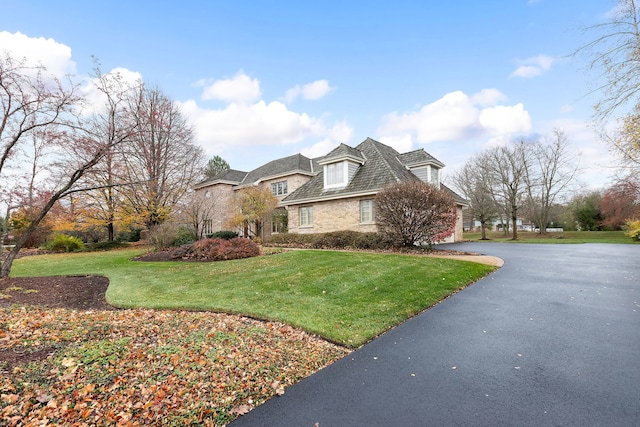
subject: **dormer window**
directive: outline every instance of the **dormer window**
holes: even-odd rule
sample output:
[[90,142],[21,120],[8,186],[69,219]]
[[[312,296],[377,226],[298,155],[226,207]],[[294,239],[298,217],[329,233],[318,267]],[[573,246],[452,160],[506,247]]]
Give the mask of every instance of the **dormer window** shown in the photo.
[[334,163],[328,164],[324,166],[325,170],[325,188],[338,187],[342,187],[346,185],[345,162],[338,162]]
[[438,187],[439,187],[439,169],[436,168],[432,166],[430,168],[431,178],[430,180],[432,184]]

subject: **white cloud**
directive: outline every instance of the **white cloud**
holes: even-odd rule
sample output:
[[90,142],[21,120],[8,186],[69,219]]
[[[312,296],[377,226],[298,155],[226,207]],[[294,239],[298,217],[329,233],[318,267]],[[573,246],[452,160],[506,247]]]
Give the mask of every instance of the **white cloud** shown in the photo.
[[301,97],[308,100],[317,100],[327,95],[333,89],[327,80],[318,80],[301,86],[299,85],[287,90],[284,97],[284,100],[289,103],[294,101],[298,98]]
[[540,75],[549,70],[556,59],[547,55],[539,55],[535,57],[528,58],[522,61],[519,61],[521,65],[513,72],[511,73],[510,77],[532,78]]
[[436,141],[465,141],[471,139],[504,135],[526,134],[532,130],[531,117],[522,104],[489,106],[507,98],[495,89],[488,89],[470,97],[461,91],[448,93],[438,100],[421,108],[417,111],[401,114],[393,112],[384,117],[379,132],[381,140],[394,141],[398,144],[402,143],[405,147],[409,145],[408,135],[414,136],[416,142],[425,144]]
[[283,103],[276,101],[268,103],[262,100],[252,104],[232,103],[221,109],[210,109],[199,107],[194,99],[178,104],[183,112],[190,120],[196,128],[198,142],[210,153],[217,153],[230,146],[281,146],[287,144],[299,143],[310,139],[325,138],[331,141],[338,141],[342,142],[351,138],[352,130],[346,123],[338,123],[332,127],[327,127],[323,120],[306,114],[289,110]]
[[[241,70],[231,79],[217,80],[205,87],[202,94],[202,99],[207,100],[215,99],[228,102],[249,103],[259,99],[261,94],[259,79],[252,79]],[[204,84],[204,80],[200,80],[197,84]]]
[[342,143],[348,144],[352,140],[353,134],[353,130],[345,121],[337,123],[327,130],[325,138],[309,147],[301,149],[300,153],[309,158],[316,158],[325,155]]
[[19,60],[25,59],[27,66],[44,66],[49,74],[59,79],[68,74],[73,74],[76,70],[76,66],[75,62],[71,60],[71,48],[63,44],[57,42],[51,38],[46,39],[42,37],[38,38],[33,38],[19,32],[14,33],[10,33],[6,31],[0,31],[0,52],[7,51],[14,59]]
[[507,97],[498,90],[493,88],[489,89],[483,89],[478,93],[472,96],[471,101],[475,104],[482,106],[491,106],[495,105],[500,102],[507,100]]
[[479,118],[479,122],[483,129],[490,134],[507,135],[529,132],[532,128],[531,119],[528,112],[524,108],[523,103],[519,103],[513,106],[497,106],[483,109],[480,113]]
[[382,136],[379,138],[381,143],[385,144],[390,146],[396,150],[401,153],[412,151],[414,146],[413,136],[407,132],[406,134],[393,136]]

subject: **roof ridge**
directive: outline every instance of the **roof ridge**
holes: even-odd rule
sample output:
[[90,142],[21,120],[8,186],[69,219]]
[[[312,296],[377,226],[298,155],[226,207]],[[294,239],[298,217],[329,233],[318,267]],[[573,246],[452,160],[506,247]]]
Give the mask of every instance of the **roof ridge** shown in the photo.
[[382,150],[382,146],[387,147],[395,152],[393,158],[403,167],[402,163],[397,159],[398,151],[389,146],[385,145],[380,142],[368,137],[358,146],[368,143],[374,148],[380,157],[382,159],[386,169],[389,171],[397,182],[402,181],[390,163],[386,155]]

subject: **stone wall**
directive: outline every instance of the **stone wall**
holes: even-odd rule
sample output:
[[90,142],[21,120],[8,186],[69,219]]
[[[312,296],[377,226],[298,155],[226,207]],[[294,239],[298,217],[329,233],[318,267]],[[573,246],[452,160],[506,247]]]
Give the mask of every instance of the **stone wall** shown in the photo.
[[[348,230],[364,232],[373,232],[377,230],[375,223],[360,224],[360,200],[371,199],[371,197],[366,198],[348,199],[328,201],[307,205],[289,206],[288,210],[289,232],[304,234],[323,233],[335,231]],[[299,227],[299,207],[313,206],[313,225],[309,227]]]

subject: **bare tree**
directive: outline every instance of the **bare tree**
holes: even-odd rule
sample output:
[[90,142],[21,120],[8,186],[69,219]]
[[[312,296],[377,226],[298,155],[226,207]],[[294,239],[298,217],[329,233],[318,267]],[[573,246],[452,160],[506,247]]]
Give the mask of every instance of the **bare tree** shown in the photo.
[[575,155],[569,152],[569,143],[563,131],[556,129],[553,133],[553,140],[543,143],[541,142],[530,144],[531,152],[530,160],[525,171],[525,178],[530,217],[538,226],[542,234],[546,233],[546,228],[549,221],[549,216],[552,208],[571,185],[579,167],[579,163]]
[[[131,131],[133,124],[137,124],[137,118],[132,115],[128,107],[129,97],[134,94],[142,85],[142,81],[132,82],[127,82],[120,73],[114,72],[103,74],[96,62],[92,83],[102,96],[104,104],[100,106],[94,106],[95,110],[94,114],[86,120],[85,129],[98,144],[111,148],[105,150],[103,155],[97,164],[82,177],[78,185],[85,189],[75,200],[78,211],[90,221],[106,228],[108,241],[113,241],[115,236],[115,224],[121,212],[122,198],[119,194],[119,187],[126,184],[123,178],[123,166],[118,153],[123,147],[134,135]],[[83,158],[91,155],[92,145],[74,145],[69,148],[73,153],[72,158]]]
[[637,96],[640,90],[640,10],[636,0],[618,0],[616,6],[611,12],[607,21],[586,28],[587,32],[594,35],[594,39],[575,50],[574,55],[585,55],[588,61],[588,68],[595,73],[596,81],[603,82],[600,86],[594,87],[593,92],[601,92],[601,99],[596,105],[596,118],[600,121],[605,121],[617,111],[630,105],[634,107],[637,103]]
[[380,231],[399,246],[412,246],[417,243],[426,244],[430,247],[434,243],[454,234],[457,217],[455,202],[448,191],[418,180],[411,180],[392,184],[382,189],[377,195],[375,201],[376,223]]
[[491,175],[489,172],[489,166],[486,162],[489,158],[486,156],[474,156],[466,162],[462,169],[455,173],[452,178],[453,182],[456,187],[470,203],[470,207],[473,213],[472,221],[477,219],[480,223],[481,233],[481,239],[486,241],[486,228],[488,223],[497,217],[499,208],[492,194],[492,186]]
[[135,135],[121,150],[122,160],[124,167],[124,181],[128,183],[123,195],[147,227],[151,228],[166,221],[172,213],[173,209],[200,178],[203,168],[203,153],[201,148],[195,144],[194,131],[178,108],[160,89],[141,86],[130,102],[130,110],[140,124]]
[[[3,175],[7,163],[16,156],[16,152],[34,135],[45,133],[52,138],[58,149],[58,157],[70,156],[74,161],[66,162],[63,169],[61,164],[52,161],[49,165],[58,166],[57,171],[51,171],[52,189],[31,220],[26,230],[16,242],[14,247],[1,262],[0,278],[8,277],[13,262],[19,251],[47,214],[60,199],[71,193],[80,190],[75,186],[81,178],[98,163],[113,146],[119,144],[136,125],[132,124],[122,131],[117,140],[106,143],[83,129],[80,113],[81,98],[77,95],[79,86],[70,81],[65,84],[55,79],[44,77],[45,69],[41,67],[35,71],[5,54],[0,59],[0,105],[2,109],[0,117],[0,183],[4,182]],[[76,146],[85,146],[84,156],[75,156]]]
[[497,203],[504,207],[507,217],[510,221],[512,226],[512,240],[517,240],[517,222],[518,214],[526,194],[526,175],[530,160],[530,154],[526,142],[520,141],[510,146],[501,146],[490,149],[481,154],[482,160],[487,166],[487,172],[493,185],[492,185],[494,197]]

